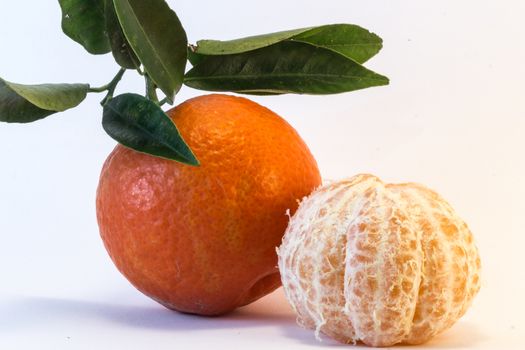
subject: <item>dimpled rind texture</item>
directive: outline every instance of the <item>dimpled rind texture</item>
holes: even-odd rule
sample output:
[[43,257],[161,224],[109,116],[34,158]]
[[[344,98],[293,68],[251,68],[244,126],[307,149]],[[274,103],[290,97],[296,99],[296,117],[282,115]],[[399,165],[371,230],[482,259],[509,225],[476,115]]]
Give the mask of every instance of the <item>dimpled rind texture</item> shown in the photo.
[[201,167],[193,167],[139,153],[118,145],[108,158],[102,169],[97,195],[97,215],[101,236],[108,252],[117,267],[137,289],[169,308],[184,312],[205,315],[222,314],[260,298],[281,286],[275,249],[280,243],[288,222],[287,210],[296,211],[298,201],[320,185],[321,179],[316,162],[304,142],[293,128],[275,113],[247,99],[217,94],[194,98],[183,103],[167,113],[173,120],[201,163]]
[[278,252],[281,277],[287,299],[298,315],[298,323],[304,327],[314,329],[318,338],[321,332],[343,343],[363,343],[370,346],[390,346],[396,344],[421,344],[450,327],[465,313],[480,288],[480,259],[471,232],[446,201],[434,192],[418,184],[385,184],[375,176],[364,174],[323,186],[304,199],[297,211],[291,219]]

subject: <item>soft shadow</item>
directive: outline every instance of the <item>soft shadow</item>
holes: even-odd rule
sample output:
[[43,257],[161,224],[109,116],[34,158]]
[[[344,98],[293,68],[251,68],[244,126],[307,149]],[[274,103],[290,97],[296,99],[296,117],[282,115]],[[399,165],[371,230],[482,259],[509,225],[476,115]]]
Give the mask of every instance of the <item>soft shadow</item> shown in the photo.
[[479,326],[473,323],[464,321],[458,321],[452,328],[440,334],[424,345],[425,348],[434,349],[446,349],[469,348],[486,341],[488,338],[485,332],[480,329]]
[[335,348],[360,349],[360,346],[354,346],[349,348],[348,344],[343,344],[332,339],[323,334],[320,334],[321,338],[321,341],[317,340],[314,333],[314,330],[302,328],[295,321],[293,325],[286,325],[282,327],[282,332],[286,337],[294,339],[300,343],[305,345],[330,348]]
[[[321,343],[315,338],[313,330],[304,329],[295,323],[295,316],[286,303],[281,292],[277,292],[252,304],[220,317],[206,317],[184,314],[169,310],[154,303],[146,305],[130,305],[67,299],[36,297],[15,298],[0,304],[0,334],[15,331],[24,331],[44,324],[55,323],[59,325],[66,323],[85,324],[102,322],[132,328],[148,329],[161,332],[166,331],[171,332],[175,331],[194,332],[211,329],[238,329],[254,327],[277,327],[281,329],[283,335],[305,345],[330,348],[349,347],[321,334]],[[466,347],[470,347],[485,341],[487,337],[476,324],[460,321],[449,330],[441,334],[427,343],[422,345],[425,349],[450,349]],[[398,348],[413,349],[418,349],[418,346],[398,346]],[[359,344],[352,349],[363,349],[368,347]]]
[[[388,348],[397,348],[406,350],[423,348],[426,349],[447,349],[468,348],[474,346],[487,340],[486,335],[482,332],[478,326],[472,323],[460,321],[450,329],[432,339],[428,342],[420,346],[402,345],[393,346]],[[287,325],[283,327],[283,334],[288,337],[296,339],[300,343],[308,345],[313,345],[330,348],[339,347],[343,347],[348,348],[348,345],[342,344],[331,339],[325,335],[321,334],[321,343],[316,339],[313,330],[305,329],[297,325],[293,327]],[[351,349],[371,349],[371,348],[359,343]]]
[[60,324],[71,322],[82,324],[89,322],[106,322],[118,324],[122,326],[135,328],[150,329],[158,331],[172,331],[176,330],[192,332],[209,329],[254,327],[282,325],[295,323],[294,316],[288,313],[268,312],[264,302],[250,305],[220,317],[206,317],[184,314],[169,310],[159,305],[141,306],[104,303],[76,300],[35,297],[19,298],[0,304],[0,333],[35,327],[43,323],[56,323]]

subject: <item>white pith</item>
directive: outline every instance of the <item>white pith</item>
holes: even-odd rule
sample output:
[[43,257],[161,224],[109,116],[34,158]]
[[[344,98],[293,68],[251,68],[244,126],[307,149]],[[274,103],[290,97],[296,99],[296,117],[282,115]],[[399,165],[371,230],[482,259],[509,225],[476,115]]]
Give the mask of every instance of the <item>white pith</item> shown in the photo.
[[[352,178],[321,187],[304,200],[290,222],[278,252],[281,277],[287,298],[298,315],[298,322],[305,327],[314,329],[318,338],[322,332],[342,342],[353,343],[359,341],[376,346],[386,346],[398,343],[422,343],[450,326],[465,312],[479,288],[479,257],[469,229],[445,201],[432,191],[415,184],[385,185],[376,177],[369,175],[359,175]],[[448,237],[441,225],[448,225]],[[338,262],[335,267],[331,260]]]

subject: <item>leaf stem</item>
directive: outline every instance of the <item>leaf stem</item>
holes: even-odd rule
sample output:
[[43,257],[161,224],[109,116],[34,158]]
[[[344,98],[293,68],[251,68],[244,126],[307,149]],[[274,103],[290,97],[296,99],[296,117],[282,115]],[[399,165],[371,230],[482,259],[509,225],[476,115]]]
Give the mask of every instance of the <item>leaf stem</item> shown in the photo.
[[92,87],[90,86],[88,90],[89,93],[100,93],[106,91],[107,91],[110,89],[111,85],[115,83],[115,79],[120,75],[120,79],[122,77],[121,74],[123,74],[125,70],[126,69],[122,68],[112,81],[109,83],[100,87]]
[[103,85],[105,86],[97,87],[89,87],[88,92],[91,93],[100,93],[108,90],[108,85]]
[[101,91],[108,91],[107,95],[105,97],[101,102],[101,105],[104,106],[113,98],[113,95],[118,84],[122,78],[126,70],[125,68],[121,68],[109,84],[106,85],[106,89]]
[[159,100],[156,92],[157,86],[156,85],[147,73],[145,74],[146,90],[146,94],[147,98],[157,104],[159,104]]
[[166,97],[164,98],[159,102],[159,106],[162,106],[168,103],[169,103],[169,99]]

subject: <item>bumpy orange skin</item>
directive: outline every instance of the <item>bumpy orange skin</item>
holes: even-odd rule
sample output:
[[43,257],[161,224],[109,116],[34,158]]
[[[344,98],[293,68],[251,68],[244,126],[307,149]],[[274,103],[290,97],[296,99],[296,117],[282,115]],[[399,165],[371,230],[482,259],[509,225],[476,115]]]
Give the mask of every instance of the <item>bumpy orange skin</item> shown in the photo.
[[304,200],[291,220],[279,251],[279,263],[283,284],[288,300],[298,314],[298,321],[304,326],[326,334],[344,343],[355,343],[359,341],[372,346],[390,346],[398,343],[420,344],[453,325],[467,310],[480,287],[479,273],[480,259],[471,233],[466,224],[455,213],[448,203],[436,193],[418,184],[385,184],[373,175],[360,175],[321,187]]
[[247,99],[224,95],[208,95],[189,100],[168,112],[201,163],[201,167],[193,167],[139,153],[118,145],[110,155],[103,166],[97,193],[97,214],[100,231],[105,246],[116,266],[137,289],[170,309],[204,315],[218,315],[254,301],[280,286],[275,247],[279,245],[287,225],[286,209],[295,210],[299,199],[309,194],[321,181],[316,162],[297,132],[281,118],[269,110]]

